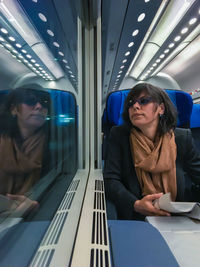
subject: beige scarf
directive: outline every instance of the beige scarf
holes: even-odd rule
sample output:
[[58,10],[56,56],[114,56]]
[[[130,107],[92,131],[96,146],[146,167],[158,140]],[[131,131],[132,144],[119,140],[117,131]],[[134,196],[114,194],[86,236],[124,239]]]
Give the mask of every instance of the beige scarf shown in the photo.
[[5,194],[9,193],[14,194],[23,194],[27,192],[35,183],[40,177],[42,164],[43,152],[45,136],[42,130],[25,140],[20,148],[19,147],[15,140],[8,137],[1,136],[0,139],[0,194]]
[[145,136],[140,132],[133,128],[130,135],[130,141],[133,161],[136,171],[137,176],[139,181],[143,196],[150,194],[158,193],[162,192],[164,193],[171,192],[171,196],[173,201],[175,201],[177,192],[176,177],[176,167],[175,163],[176,159],[176,149],[175,138],[174,133],[170,134],[168,133],[161,137],[156,139],[155,143]]

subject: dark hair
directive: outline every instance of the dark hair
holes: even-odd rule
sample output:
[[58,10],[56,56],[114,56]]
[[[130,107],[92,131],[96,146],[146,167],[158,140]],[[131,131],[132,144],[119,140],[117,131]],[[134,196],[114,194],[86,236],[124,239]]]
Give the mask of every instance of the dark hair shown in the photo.
[[176,127],[177,119],[177,111],[174,105],[171,101],[168,95],[164,90],[160,88],[147,83],[140,83],[138,84],[132,88],[127,97],[124,104],[123,118],[125,123],[127,123],[130,127],[134,127],[131,122],[129,118],[129,105],[128,105],[130,100],[138,98],[142,92],[144,92],[151,96],[151,97],[155,103],[159,104],[163,103],[165,108],[164,114],[160,117],[158,130],[160,135],[164,135],[165,133],[169,132],[175,128]]
[[[41,94],[39,93],[45,94],[48,98],[50,104],[50,98],[49,93],[43,90],[36,88],[36,89],[25,87],[21,87],[13,90],[6,96],[4,101],[0,108],[0,134],[1,134],[12,137],[19,135],[19,130],[16,116],[11,115],[11,108],[19,105],[24,102],[23,101],[24,96],[29,94],[31,93],[35,95],[36,94]],[[50,105],[49,103],[48,114],[50,111]]]

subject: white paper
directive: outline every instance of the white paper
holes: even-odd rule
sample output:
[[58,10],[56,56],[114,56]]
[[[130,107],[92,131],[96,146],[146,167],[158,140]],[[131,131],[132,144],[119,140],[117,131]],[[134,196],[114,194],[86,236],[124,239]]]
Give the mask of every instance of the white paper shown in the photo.
[[160,209],[173,213],[184,213],[184,215],[188,216],[193,218],[200,219],[200,205],[199,207],[198,203],[192,202],[172,202],[171,199],[170,193],[169,193],[162,195],[160,198],[155,200],[154,202],[154,206],[159,209]]

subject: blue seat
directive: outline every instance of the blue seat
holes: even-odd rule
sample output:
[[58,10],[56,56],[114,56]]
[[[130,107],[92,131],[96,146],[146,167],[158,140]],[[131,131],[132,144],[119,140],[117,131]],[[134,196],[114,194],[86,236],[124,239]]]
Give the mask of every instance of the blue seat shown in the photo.
[[[104,113],[103,122],[103,129],[108,128],[109,128],[115,125],[119,125],[123,124],[123,120],[122,115],[124,107],[124,101],[130,91],[130,89],[126,89],[128,90],[124,90],[113,92],[108,96],[106,106]],[[170,98],[173,103],[177,109],[178,113],[178,117],[177,126],[180,127],[184,127],[189,128],[190,126],[190,119],[192,111],[193,105],[193,103],[191,95],[183,91],[166,89],[165,91],[166,91]]]
[[190,127],[193,128],[200,128],[200,104],[193,104],[193,107],[191,117]]
[[192,111],[190,125],[192,133],[195,143],[196,146],[199,151],[200,151],[200,104],[195,104],[193,105],[193,109]]

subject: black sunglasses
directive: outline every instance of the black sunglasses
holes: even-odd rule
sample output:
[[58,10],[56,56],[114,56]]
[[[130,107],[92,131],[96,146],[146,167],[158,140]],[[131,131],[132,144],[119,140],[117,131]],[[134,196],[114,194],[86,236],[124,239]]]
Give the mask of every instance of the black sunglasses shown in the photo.
[[151,96],[146,96],[136,99],[131,99],[128,101],[128,105],[127,103],[128,108],[132,107],[136,102],[140,105],[143,106],[149,104],[151,102],[153,102],[153,100]]
[[28,105],[31,106],[35,106],[38,102],[45,108],[49,109],[50,107],[50,99],[47,93],[45,92],[28,92],[26,93],[21,95],[20,98],[19,103],[23,103]]

